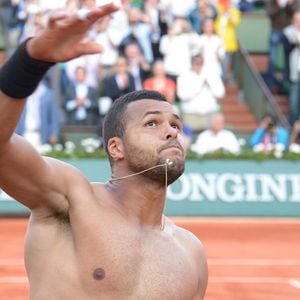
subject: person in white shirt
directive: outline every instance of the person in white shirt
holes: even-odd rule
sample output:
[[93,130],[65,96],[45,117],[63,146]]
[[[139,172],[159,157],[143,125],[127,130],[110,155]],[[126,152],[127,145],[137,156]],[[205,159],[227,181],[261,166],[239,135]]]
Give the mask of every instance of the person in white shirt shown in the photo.
[[119,56],[118,47],[121,41],[122,35],[121,37],[120,31],[110,26],[112,17],[110,16],[105,16],[98,21],[94,29],[95,37],[95,41],[102,46],[103,50],[100,56],[99,62],[104,73],[103,76],[110,75],[112,74],[115,65]]
[[168,19],[169,23],[171,23],[177,18],[186,18],[190,12],[194,7],[196,2],[195,0],[184,0],[186,1],[178,0],[160,0],[160,5],[168,14]]
[[166,71],[168,75],[174,79],[178,76],[189,70],[191,67],[191,57],[198,52],[198,43],[199,35],[191,30],[191,28],[187,20],[183,19],[176,19],[168,29],[168,34],[163,35],[160,41],[159,49],[162,55]]
[[240,150],[240,145],[238,140],[234,133],[224,128],[224,115],[221,113],[217,113],[214,117],[211,122],[210,128],[206,130],[199,134],[197,138],[195,143],[191,145],[190,149],[200,155],[205,155],[203,154],[211,153],[217,151],[221,151],[239,154]]
[[221,37],[216,34],[214,28],[214,20],[211,18],[207,18],[203,20],[203,31],[200,35],[198,41],[199,52],[203,55],[204,61],[204,68],[208,68],[210,70],[214,67],[215,72],[223,76],[222,66],[222,62],[225,57],[225,51],[226,53],[224,42]]
[[208,128],[211,119],[216,113],[220,111],[220,106],[217,101],[225,95],[225,88],[220,74],[217,74],[213,69],[205,68],[204,70],[204,61],[201,55],[192,56],[192,69],[178,77],[177,82],[177,93],[181,103],[184,121],[190,126],[193,131],[199,131]]

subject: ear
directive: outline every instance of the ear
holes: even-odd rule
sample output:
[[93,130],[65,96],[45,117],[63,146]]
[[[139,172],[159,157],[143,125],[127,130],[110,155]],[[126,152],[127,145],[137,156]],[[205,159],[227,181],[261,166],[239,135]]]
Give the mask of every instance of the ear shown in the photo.
[[109,139],[107,147],[109,153],[112,159],[116,161],[124,158],[124,150],[123,143],[121,139],[117,137],[112,137],[114,138]]

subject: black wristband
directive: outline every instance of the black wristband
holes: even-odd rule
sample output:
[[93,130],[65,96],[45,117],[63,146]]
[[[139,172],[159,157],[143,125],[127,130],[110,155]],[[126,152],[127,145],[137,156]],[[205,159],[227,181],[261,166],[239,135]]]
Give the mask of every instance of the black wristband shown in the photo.
[[10,97],[18,99],[23,99],[29,96],[34,92],[38,85],[41,80],[50,67],[56,63],[52,63],[38,60],[30,57],[26,49],[26,45],[28,41],[28,39],[18,47],[12,56],[4,65],[0,71],[0,88],[4,94]]

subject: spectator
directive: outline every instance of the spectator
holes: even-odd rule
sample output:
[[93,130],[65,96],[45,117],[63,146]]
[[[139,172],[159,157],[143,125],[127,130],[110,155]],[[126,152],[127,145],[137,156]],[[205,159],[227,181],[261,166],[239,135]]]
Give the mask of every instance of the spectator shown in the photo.
[[274,151],[274,154],[278,157],[282,156],[283,151],[287,150],[288,146],[289,133],[286,129],[276,124],[276,121],[274,117],[268,114],[262,119],[262,121],[258,127],[252,135],[250,139],[250,145],[253,149],[254,152],[263,152],[268,153]]
[[111,16],[105,16],[96,23],[94,29],[95,37],[95,41],[101,45],[103,49],[100,56],[99,60],[99,64],[101,64],[101,67],[104,72],[103,76],[111,75],[119,54],[118,51],[118,46],[121,41],[121,36],[119,30],[115,30],[114,28],[110,26]]
[[136,43],[130,43],[125,46],[124,52],[126,60],[127,58],[128,68],[129,72],[130,72],[134,79],[134,82],[135,90],[141,90],[143,86],[143,82],[150,76],[151,72],[151,67],[150,65],[145,58],[145,57]]
[[98,102],[97,104],[98,97],[99,99],[98,91],[91,86],[87,81],[87,75],[85,67],[78,66],[75,71],[75,82],[70,84],[68,88],[65,97],[66,101],[65,108],[66,106],[68,124],[73,125],[96,125],[97,115],[98,110],[97,108]]
[[300,11],[296,11],[293,17],[293,23],[284,29],[283,32],[291,46],[291,51],[289,57],[289,71],[290,77],[289,75],[290,80],[289,99],[289,121],[292,127],[295,121],[299,118],[300,112],[300,52]]
[[216,33],[223,39],[226,51],[225,58],[223,61],[223,71],[225,83],[226,82],[232,83],[234,79],[232,67],[234,59],[234,55],[238,50],[238,41],[236,33],[236,29],[240,22],[241,15],[239,10],[231,3],[231,0],[219,0],[217,6],[218,14],[215,25]]
[[[1,34],[7,34],[7,31],[9,27],[10,21],[10,19],[13,14],[13,8],[11,4],[11,0],[1,0],[0,3],[0,30]],[[7,42],[8,38],[5,38],[5,42]]]
[[101,66],[101,54],[99,53],[100,54],[95,54],[83,56],[74,59],[65,63],[64,66],[65,73],[67,77],[68,81],[69,79],[74,85],[76,82],[76,77],[75,79],[76,70],[78,67],[82,67],[86,69],[86,78],[88,85],[94,88],[95,89],[99,89],[99,84],[103,78],[102,79]]
[[198,48],[204,59],[204,68],[210,69],[214,69],[216,73],[223,77],[222,64],[223,59],[224,61],[225,55],[225,46],[223,41],[220,36],[216,35],[214,29],[214,21],[208,17],[207,19],[203,20],[203,33],[199,37]]
[[255,7],[255,4],[256,0],[238,0],[237,2],[237,6],[241,12],[245,13],[249,13],[253,11]]
[[12,50],[17,46],[21,28],[19,28],[19,24],[18,11],[19,5],[18,1],[6,0],[0,0],[0,33],[3,37],[5,46],[7,50],[8,54],[11,54]]
[[175,102],[176,90],[176,83],[171,79],[166,76],[166,74],[163,62],[161,60],[157,60],[154,64],[152,70],[153,68],[153,76],[147,79],[144,83],[144,89],[157,91],[161,93],[165,96],[169,103],[173,104]]
[[23,5],[20,4],[18,15],[21,20],[22,18],[25,22],[20,39],[20,41],[23,41],[30,37],[35,36],[41,29],[45,28],[45,26],[47,22],[47,15],[45,11],[40,7],[38,0],[28,0],[24,2],[23,1]]
[[199,134],[197,138],[195,143],[191,146],[191,150],[201,155],[218,151],[230,152],[236,154],[240,152],[240,146],[238,141],[234,133],[228,130],[224,129],[224,114],[218,113],[212,118],[211,122],[210,127]]
[[148,19],[148,23],[151,25],[152,29],[152,34],[151,39],[152,49],[154,60],[156,60],[162,58],[162,56],[159,50],[159,44],[160,40],[163,35],[167,34],[167,27],[168,29],[167,19],[165,13],[161,8],[160,1],[158,0],[146,0],[145,3],[145,15]]
[[127,61],[125,57],[119,57],[116,62],[114,74],[105,78],[104,83],[104,94],[108,97],[113,101],[120,97],[121,96],[129,92],[135,91],[134,79],[132,75],[130,73],[129,74]]
[[120,55],[124,55],[124,49],[126,45],[134,43],[138,44],[140,48],[148,63],[153,63],[153,55],[151,41],[152,33],[152,29],[151,25],[145,22],[149,19],[144,19],[141,9],[134,7],[128,9],[128,18],[129,26],[126,30],[122,40],[119,46]]
[[172,25],[168,28],[168,34],[162,37],[160,43],[160,51],[163,56],[164,63],[168,76],[170,76],[175,80],[181,74],[189,70],[191,66],[191,59],[192,55],[196,53],[197,49],[197,44],[199,36],[191,30],[189,23],[183,19],[176,19]]
[[176,18],[186,19],[187,18],[190,12],[193,8],[195,4],[195,0],[160,0],[160,4],[164,11],[168,13],[168,24],[172,24]]
[[45,78],[39,85],[35,92],[28,98],[27,103],[21,118],[16,129],[16,133],[23,136],[34,146],[38,148],[43,144],[55,144],[59,142],[60,136],[60,127],[58,109],[54,96],[53,90],[49,88],[48,83]]
[[[290,25],[297,5],[297,0],[268,0],[266,6],[266,10],[270,20],[271,24],[271,30],[269,36],[269,52],[268,67],[266,73],[264,75],[266,83],[270,90],[270,91],[275,92],[275,91],[284,92],[284,86],[288,81],[289,75],[289,65],[288,63],[289,49],[283,34],[283,30],[286,26]],[[283,59],[283,71],[282,78],[275,77],[277,69],[278,54],[280,49],[283,49],[284,54]]]
[[198,34],[202,33],[204,20],[208,18],[213,20],[214,22],[217,16],[217,9],[213,3],[209,0],[197,0],[197,3],[195,8],[193,8],[189,14],[189,20],[191,24],[193,31],[197,32]]
[[294,124],[293,128],[292,129],[289,145],[289,151],[295,153],[300,153],[300,120],[298,119]]
[[208,68],[206,69],[203,68],[203,58],[200,54],[192,58],[192,69],[178,77],[177,84],[177,93],[180,100],[183,113],[183,118],[193,131],[199,131],[205,129],[209,126],[211,118],[220,110],[218,100],[225,96],[225,88],[220,75],[214,73],[214,69],[210,73]]

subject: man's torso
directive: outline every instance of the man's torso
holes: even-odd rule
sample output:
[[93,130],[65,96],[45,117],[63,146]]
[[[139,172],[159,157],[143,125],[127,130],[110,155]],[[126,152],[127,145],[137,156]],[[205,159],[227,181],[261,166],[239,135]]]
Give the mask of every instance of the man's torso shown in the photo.
[[198,268],[191,256],[189,248],[184,246],[187,239],[183,230],[168,222],[164,231],[156,230],[142,230],[128,221],[125,215],[119,212],[111,205],[95,199],[82,199],[79,204],[71,207],[68,218],[61,216],[51,216],[47,218],[32,214],[26,241],[25,254],[25,260],[30,282],[32,300],[43,299],[73,299],[154,299],[190,300],[194,299],[198,289],[199,279]]

